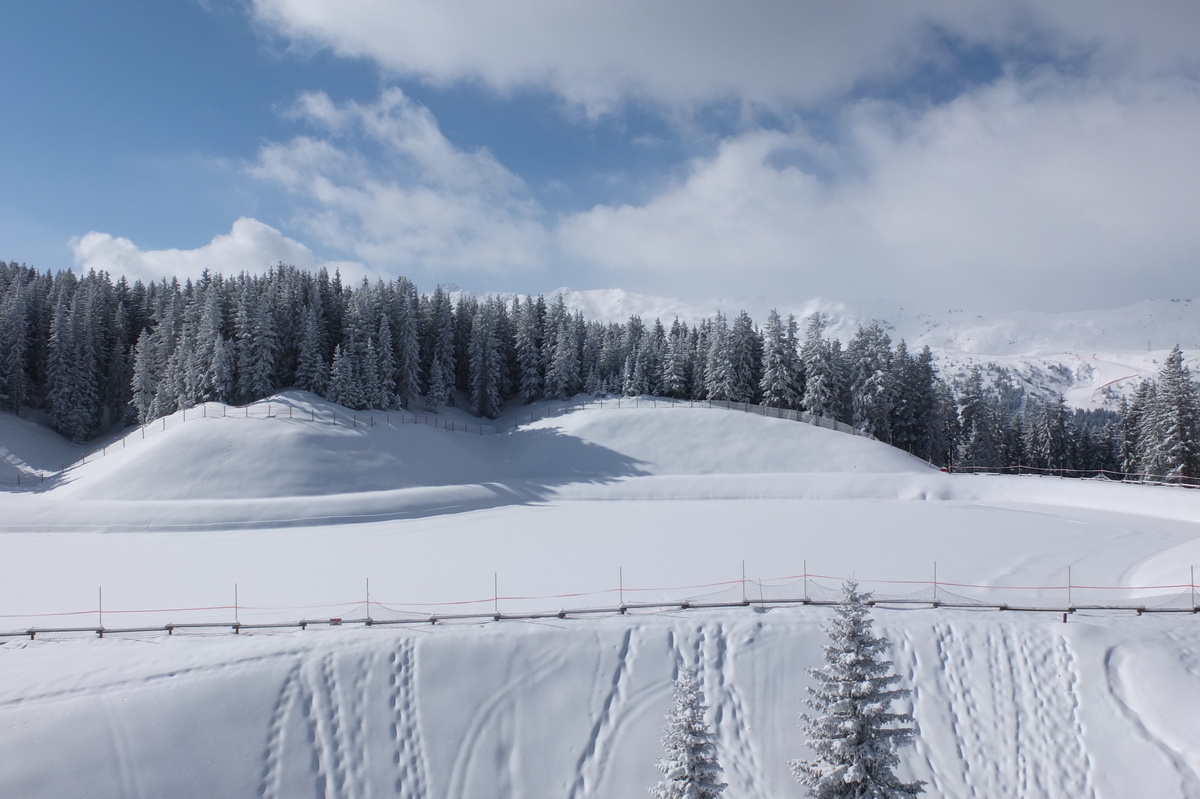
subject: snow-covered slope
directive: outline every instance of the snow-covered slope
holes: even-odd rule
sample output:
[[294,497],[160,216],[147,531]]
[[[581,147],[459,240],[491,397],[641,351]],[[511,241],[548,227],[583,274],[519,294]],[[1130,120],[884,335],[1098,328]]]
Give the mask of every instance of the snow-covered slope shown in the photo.
[[[793,609],[764,612],[746,611],[474,628],[437,627],[416,632],[370,630],[211,639],[38,642],[0,647],[0,786],[6,796],[39,797],[440,797],[606,797],[643,795],[658,777],[654,762],[674,669],[681,664],[700,664],[731,798],[800,795],[786,761],[805,755],[797,719],[805,684],[804,665],[819,661],[824,609]],[[917,748],[906,753],[902,773],[928,781],[931,796],[1112,797],[1194,797],[1197,789],[1200,686],[1194,663],[1200,651],[1192,621],[1057,622],[956,612],[876,612],[883,630],[895,642],[894,659],[906,685],[918,686],[913,709],[923,731]]]
[[[753,593],[760,580],[800,574],[854,575],[884,593],[926,592],[935,567],[944,592],[1037,604],[1128,602],[1186,604],[1189,564],[1200,558],[1200,491],[1030,477],[945,475],[877,441],[717,408],[595,406],[519,424],[530,409],[515,408],[495,436],[469,434],[409,423],[356,428],[302,420],[334,410],[308,394],[272,397],[273,417],[190,417],[109,446],[52,488],[0,492],[0,543],[8,569],[0,586],[0,627],[91,626],[98,621],[101,585],[106,627],[193,621],[261,622],[363,615],[367,577],[376,617],[609,606],[618,602]],[[643,614],[599,618],[271,632],[16,639],[0,648],[0,795],[28,797],[216,796],[601,797],[642,794],[657,778],[658,739],[676,666],[700,663],[733,798],[799,794],[785,761],[805,755],[797,725],[808,665],[818,662],[826,608],[748,608]],[[1200,634],[1195,615],[1027,614],[925,608],[875,610],[924,731],[918,749],[905,753],[903,770],[943,796],[1198,796]],[[9,419],[24,432],[9,442],[25,462],[39,462],[38,431]],[[813,578],[813,592],[838,580]]]

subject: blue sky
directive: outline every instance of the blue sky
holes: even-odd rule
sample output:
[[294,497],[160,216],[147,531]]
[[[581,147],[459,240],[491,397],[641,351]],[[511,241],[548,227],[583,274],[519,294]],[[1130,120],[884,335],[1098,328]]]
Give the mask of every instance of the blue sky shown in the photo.
[[261,269],[279,260],[341,268],[349,277],[409,275],[424,289],[444,281],[479,290],[537,292],[559,287],[619,288],[691,299],[778,296],[781,305],[820,295],[834,300],[1049,310],[1121,305],[1151,296],[1194,297],[1200,272],[1200,148],[1200,56],[1188,31],[1200,30],[1200,12],[1193,3],[1054,3],[848,2],[844,3],[591,0],[455,0],[201,0],[95,2],[1,5],[0,256],[45,268],[102,268],[143,278]]

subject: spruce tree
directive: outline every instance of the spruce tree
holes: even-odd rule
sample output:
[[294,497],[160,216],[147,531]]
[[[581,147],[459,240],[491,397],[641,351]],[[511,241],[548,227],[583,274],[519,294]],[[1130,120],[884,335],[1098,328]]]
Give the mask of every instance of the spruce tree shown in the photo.
[[1158,376],[1153,409],[1157,437],[1147,448],[1148,473],[1162,476],[1169,481],[1200,477],[1200,396],[1189,369],[1184,365],[1180,348],[1176,345],[1165,361]]
[[469,382],[472,413],[494,419],[499,415],[501,402],[500,390],[502,361],[500,347],[496,334],[496,322],[493,303],[487,301],[477,304],[469,342]]
[[734,368],[731,351],[729,330],[724,315],[718,311],[711,325],[705,372],[705,391],[708,400],[729,401],[735,400]]
[[516,327],[516,352],[518,367],[518,395],[523,403],[528,404],[540,399],[543,394],[543,375],[541,345],[541,324],[531,296],[526,296],[519,315],[515,317]]
[[822,336],[826,321],[823,314],[815,313],[808,318],[805,339],[801,347],[801,358],[803,363],[806,381],[802,403],[805,410],[814,415],[835,418],[838,404],[838,395],[836,368],[831,347]]
[[728,785],[720,781],[722,770],[717,759],[714,738],[705,718],[707,707],[696,671],[682,668],[675,682],[674,706],[668,714],[662,741],[666,754],[657,764],[664,777],[650,792],[657,799],[716,799]]
[[911,714],[890,712],[892,702],[907,697],[911,691],[894,688],[900,677],[891,673],[892,663],[882,659],[891,643],[872,634],[872,623],[866,603],[872,595],[859,593],[853,580],[845,582],[841,599],[827,632],[831,642],[824,647],[824,666],[808,670],[817,684],[809,690],[808,706],[818,715],[801,715],[809,746],[814,752],[814,760],[796,760],[791,763],[795,775],[813,799],[900,799],[924,792],[924,782],[901,782],[892,771],[900,762],[896,750],[912,743],[917,733]]
[[801,398],[796,389],[800,378],[797,372],[798,361],[794,345],[794,336],[789,336],[777,311],[771,309],[763,333],[763,373],[760,385],[762,404],[769,407],[790,408],[798,408]]

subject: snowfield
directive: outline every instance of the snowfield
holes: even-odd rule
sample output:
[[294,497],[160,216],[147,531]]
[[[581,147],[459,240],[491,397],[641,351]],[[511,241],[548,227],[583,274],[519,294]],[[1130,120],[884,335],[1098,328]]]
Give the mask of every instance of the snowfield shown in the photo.
[[[3,468],[31,475],[88,456],[61,477],[0,493],[1,630],[98,624],[98,588],[102,585],[105,627],[233,620],[234,583],[242,623],[363,616],[368,578],[374,618],[611,607],[620,603],[748,596],[751,606],[714,610],[641,610],[579,618],[262,631],[19,636],[0,647],[0,795],[28,797],[382,797],[604,797],[648,795],[676,667],[699,664],[732,797],[801,796],[785,761],[805,755],[797,720],[809,666],[818,664],[827,607],[762,607],[753,599],[799,589],[795,575],[818,574],[805,586],[817,596],[852,574],[883,595],[925,597],[936,566],[943,597],[1057,606],[1111,603],[1190,608],[1191,565],[1200,561],[1200,491],[1035,477],[946,475],[880,442],[797,423],[718,409],[597,403],[564,414],[514,408],[494,436],[451,432],[393,412],[390,423],[356,427],[310,420],[338,410],[312,395],[289,391],[268,401],[274,415],[180,417],[92,449],[75,448],[26,419],[0,416]],[[1200,797],[1200,615],[1082,611],[1069,615],[909,605],[875,609],[922,730],[917,747],[903,752],[903,776],[929,781],[928,796]]]

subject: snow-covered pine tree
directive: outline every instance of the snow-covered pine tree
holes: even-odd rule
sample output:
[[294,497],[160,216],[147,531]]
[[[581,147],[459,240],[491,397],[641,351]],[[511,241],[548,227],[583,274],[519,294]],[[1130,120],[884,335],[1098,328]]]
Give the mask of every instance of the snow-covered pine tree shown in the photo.
[[762,404],[769,407],[789,408],[798,408],[801,398],[796,389],[799,382],[797,371],[798,361],[794,346],[794,337],[789,337],[777,310],[771,309],[763,333],[763,374],[760,384]]
[[408,409],[412,407],[411,402],[420,393],[419,313],[419,300],[415,284],[404,278],[399,278],[396,283],[391,310],[393,321],[392,336],[394,340],[395,394],[400,406]]
[[359,362],[358,379],[362,397],[360,406],[352,406],[362,410],[383,408],[378,351],[373,338],[368,338],[363,348],[361,361]]
[[514,315],[514,321],[516,326],[515,339],[518,375],[518,395],[523,403],[528,404],[540,399],[543,394],[543,376],[541,342],[541,322],[531,296],[525,296],[519,315]]
[[805,390],[802,400],[803,407],[811,414],[831,418],[835,417],[838,404],[837,376],[830,346],[822,336],[826,321],[822,313],[815,313],[808,318],[805,338],[801,348],[801,358],[804,368],[806,380]]
[[378,337],[379,341],[378,350],[378,380],[379,392],[377,397],[373,403],[373,407],[386,409],[394,406],[397,398],[396,385],[396,377],[395,349],[392,338],[388,316],[385,314],[380,317]]
[[500,388],[503,363],[500,345],[496,335],[496,322],[493,302],[487,301],[477,304],[470,337],[469,354],[471,410],[475,415],[494,419],[499,415],[501,401]]
[[449,294],[442,287],[438,285],[430,301],[432,347],[426,395],[426,409],[435,412],[439,406],[452,404],[455,381],[455,324],[452,305]]
[[852,425],[884,441],[891,441],[890,423],[897,392],[891,368],[892,355],[890,347],[890,339],[877,322],[860,329],[847,348],[846,356],[850,366],[850,385]]
[[1160,475],[1169,481],[1200,477],[1200,394],[1188,368],[1184,365],[1180,347],[1176,345],[1165,361],[1158,375],[1153,410],[1157,435],[1153,441],[1147,442],[1146,473]]
[[298,347],[298,358],[295,382],[296,387],[324,395],[328,385],[329,368],[326,363],[323,346],[324,336],[322,327],[323,319],[320,294],[315,292],[310,302],[303,311],[304,321],[301,329]]
[[134,360],[130,402],[134,409],[139,422],[144,424],[155,418],[153,411],[158,379],[155,369],[154,337],[149,331],[143,330],[139,336],[134,348]]
[[331,401],[353,409],[361,409],[365,407],[359,379],[360,367],[353,350],[343,350],[340,344],[335,346],[328,385],[328,397]]
[[689,373],[691,342],[686,324],[676,318],[672,324],[663,363],[661,381],[663,393],[667,396],[682,399],[688,396]]
[[730,337],[726,319],[722,313],[718,312],[712,321],[708,346],[705,373],[705,389],[708,400],[730,401],[735,399],[734,370],[730,345]]
[[578,333],[576,329],[576,320],[569,314],[564,314],[560,321],[551,358],[546,368],[545,391],[547,396],[565,400],[577,393],[582,384],[580,371]]
[[891,672],[892,663],[883,659],[891,642],[872,633],[873,623],[866,604],[871,595],[858,592],[857,582],[851,580],[844,583],[842,597],[827,632],[831,642],[824,647],[825,666],[809,669],[817,684],[809,689],[808,706],[818,714],[800,716],[815,759],[791,761],[792,771],[813,799],[900,799],[924,792],[924,781],[902,782],[893,772],[899,761],[896,750],[912,743],[918,731],[910,713],[894,713],[890,709],[892,702],[909,696],[910,691],[893,687],[901,678]]
[[29,372],[30,312],[28,297],[20,277],[17,277],[0,314],[3,324],[0,333],[3,338],[0,348],[0,369],[3,373],[5,400],[7,406],[16,413],[32,399],[33,385]]
[[649,791],[657,799],[716,799],[728,785],[720,781],[722,770],[717,759],[714,736],[708,726],[705,716],[707,710],[699,679],[695,671],[682,668],[675,682],[674,705],[668,716],[662,740],[666,755],[656,764],[665,777]]
[[756,401],[762,376],[762,342],[750,316],[745,311],[741,311],[733,322],[729,335],[729,350],[732,369],[732,395],[728,398],[738,402],[751,403]]

